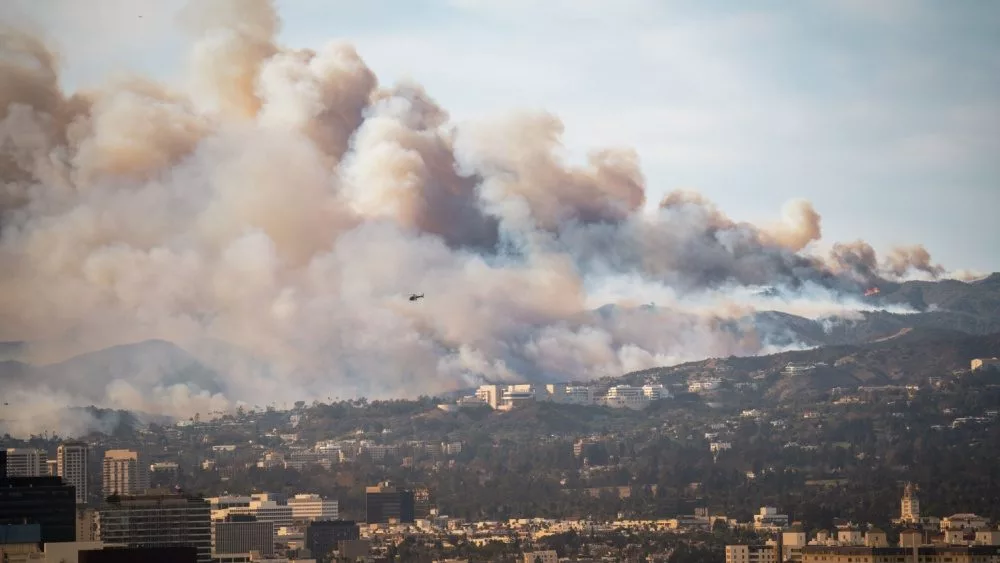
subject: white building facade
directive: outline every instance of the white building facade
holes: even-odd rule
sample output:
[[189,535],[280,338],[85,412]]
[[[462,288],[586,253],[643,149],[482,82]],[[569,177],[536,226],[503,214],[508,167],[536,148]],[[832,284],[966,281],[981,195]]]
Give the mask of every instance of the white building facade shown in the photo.
[[288,505],[292,511],[292,518],[296,521],[310,521],[337,520],[339,517],[339,504],[337,500],[331,499],[326,499],[317,494],[308,494],[297,494],[292,498],[288,500]]
[[89,448],[85,442],[67,442],[60,445],[57,450],[57,472],[64,482],[75,487],[76,504],[86,504],[88,497],[88,490],[89,470],[88,466],[89,454]]
[[498,385],[494,384],[481,385],[469,400],[485,403],[498,410],[510,410],[532,401],[546,401],[564,404],[591,405],[599,404],[615,408],[645,408],[650,402],[671,397],[670,393],[663,385],[649,384],[639,387],[624,385],[613,386],[601,395],[594,387],[556,383],[544,385],[526,384]]
[[27,448],[10,448],[6,450],[7,462],[6,477],[35,477],[47,475],[47,454],[42,450]]

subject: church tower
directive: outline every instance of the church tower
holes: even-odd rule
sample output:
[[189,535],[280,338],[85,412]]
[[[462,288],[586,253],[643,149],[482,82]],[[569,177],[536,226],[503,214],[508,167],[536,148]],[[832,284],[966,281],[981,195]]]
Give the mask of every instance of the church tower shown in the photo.
[[916,495],[916,486],[909,481],[905,486],[903,495],[901,501],[901,507],[900,520],[905,523],[917,523],[920,519],[920,512],[919,501]]

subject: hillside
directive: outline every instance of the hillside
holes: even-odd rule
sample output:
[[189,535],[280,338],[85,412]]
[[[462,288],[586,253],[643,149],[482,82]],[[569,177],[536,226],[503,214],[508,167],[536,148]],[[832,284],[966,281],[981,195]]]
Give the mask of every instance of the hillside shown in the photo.
[[647,420],[647,414],[641,411],[539,402],[533,402],[518,408],[515,415],[485,407],[446,412],[435,407],[437,401],[430,399],[421,399],[414,401],[373,401],[362,406],[349,403],[323,404],[309,408],[296,430],[304,442],[335,438],[357,438],[359,434],[383,437],[388,434],[399,440],[433,436],[441,441],[460,440],[489,443],[495,440],[512,440],[522,443],[542,439],[551,434],[585,434],[628,430]]
[[920,311],[940,310],[969,315],[973,317],[1000,317],[1000,273],[995,273],[986,278],[972,282],[964,282],[956,280],[942,280],[934,282],[922,281],[910,281],[899,284],[884,284],[879,286],[880,293],[874,300],[880,304],[908,305]]
[[[869,310],[817,318],[809,318],[774,310],[762,310],[722,323],[722,327],[741,338],[755,338],[766,344],[780,348],[796,347],[803,348],[833,345],[861,344],[891,337],[906,330],[918,329],[952,331],[973,335],[1000,334],[1000,274],[994,274],[987,278],[972,282],[945,280],[935,282],[913,281],[902,283],[883,282],[877,295],[862,298]],[[595,310],[595,314],[603,318],[611,317],[622,307],[617,305],[606,305]],[[798,297],[775,288],[767,288],[758,294],[771,298]],[[847,300],[856,302],[856,296]]]
[[[752,374],[766,375],[771,383],[763,390],[766,397],[783,400],[811,393],[827,391],[835,387],[852,388],[867,386],[906,384],[926,385],[928,377],[948,375],[956,371],[968,370],[971,358],[1000,356],[1000,332],[989,335],[969,335],[961,332],[938,329],[915,328],[901,330],[887,338],[859,345],[834,345],[764,356],[715,359],[635,372],[623,376],[622,380],[634,384],[656,381],[668,384],[685,383],[690,377],[716,376],[729,380],[745,379]],[[805,374],[796,376],[781,376],[780,371],[789,363],[812,364],[826,364]]]
[[982,335],[1000,332],[1000,316],[978,315],[962,312],[936,310],[922,313],[908,314],[897,314],[884,311],[860,312],[854,317],[828,317],[815,320],[773,311],[759,312],[741,319],[741,331],[753,330],[769,343],[779,346],[789,346],[795,344],[808,347],[827,345],[860,344],[889,337],[905,329],[919,329],[951,331],[975,335]]
[[[914,281],[879,284],[879,294],[864,298],[867,305],[875,309],[846,315],[812,319],[776,311],[759,311],[727,324],[728,329],[742,336],[757,336],[764,342],[779,347],[811,347],[829,345],[861,344],[887,338],[904,331],[918,328],[932,330],[955,331],[972,335],[986,335],[1000,332],[1000,274],[994,274],[984,279],[972,282],[944,280],[934,282]],[[770,296],[781,295],[778,290],[772,289],[764,293]],[[912,313],[889,312],[900,308],[911,309]]]
[[[879,284],[880,294],[866,299],[874,307],[904,306],[920,312],[905,314],[876,310],[843,316],[813,319],[775,311],[760,311],[720,325],[734,334],[778,348],[805,348],[809,350],[762,357],[731,358],[698,362],[625,375],[624,381],[660,380],[685,381],[687,377],[700,374],[765,372],[776,373],[788,362],[824,362],[830,365],[812,373],[809,380],[782,383],[772,392],[783,397],[840,387],[926,381],[926,377],[966,368],[970,357],[1000,355],[1000,273],[971,283],[952,280]],[[103,349],[51,365],[35,366],[17,361],[23,342],[0,342],[0,380],[6,390],[58,388],[76,396],[81,404],[105,404],[108,386],[119,379],[143,392],[158,386],[185,384],[213,393],[226,393],[225,382],[216,369],[266,374],[267,365],[246,351],[218,341],[206,342],[189,352],[166,341],[147,341]],[[606,305],[593,312],[605,320],[620,311],[620,305]],[[778,289],[768,295],[781,298]]]

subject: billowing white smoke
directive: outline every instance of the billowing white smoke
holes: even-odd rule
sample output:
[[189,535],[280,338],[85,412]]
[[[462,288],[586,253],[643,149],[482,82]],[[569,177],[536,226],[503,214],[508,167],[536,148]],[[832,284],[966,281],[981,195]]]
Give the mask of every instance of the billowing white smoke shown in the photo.
[[[770,351],[762,335],[735,334],[722,324],[753,309],[753,304],[733,305],[724,297],[706,306],[619,310],[609,316],[593,312],[591,281],[603,274],[630,275],[684,292],[754,284],[848,288],[879,274],[941,273],[920,247],[893,252],[880,270],[869,247],[843,247],[832,262],[805,254],[820,237],[820,218],[807,201],[790,202],[781,221],[761,227],[733,221],[695,192],[668,195],[656,216],[643,216],[644,178],[633,150],[597,150],[583,167],[560,159],[561,122],[549,114],[524,114],[457,127],[421,87],[408,83],[384,88],[352,47],[335,42],[316,52],[287,50],[274,42],[280,20],[267,0],[197,0],[180,15],[191,36],[191,87],[180,91],[138,76],[68,96],[60,90],[56,58],[40,39],[7,27],[0,35],[0,340],[29,342],[27,359],[42,364],[118,344],[160,339],[178,344],[217,372],[213,377],[176,380],[175,366],[142,367],[112,376],[99,364],[82,371],[0,382],[12,405],[1,417],[15,431],[44,427],[40,413],[66,404],[91,404],[184,416],[253,403],[333,396],[410,396],[462,387],[480,380],[579,380],[698,358]],[[426,299],[410,302],[409,292],[426,293]]]

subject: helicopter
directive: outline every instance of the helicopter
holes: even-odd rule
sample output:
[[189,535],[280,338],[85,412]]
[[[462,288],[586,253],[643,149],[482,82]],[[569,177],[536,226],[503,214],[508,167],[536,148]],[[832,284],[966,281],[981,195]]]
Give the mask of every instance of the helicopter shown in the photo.
[[409,301],[414,302],[420,299],[424,298],[424,294],[420,293],[422,294],[411,294],[409,297]]

